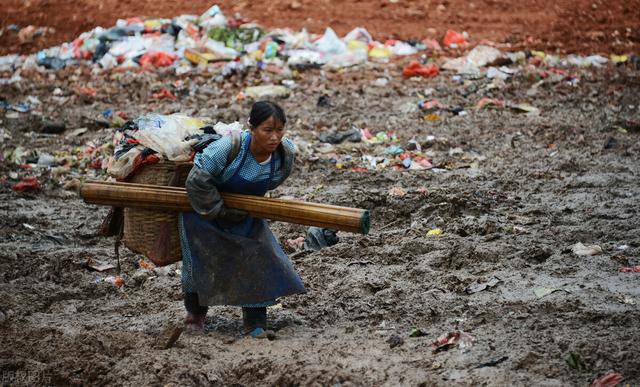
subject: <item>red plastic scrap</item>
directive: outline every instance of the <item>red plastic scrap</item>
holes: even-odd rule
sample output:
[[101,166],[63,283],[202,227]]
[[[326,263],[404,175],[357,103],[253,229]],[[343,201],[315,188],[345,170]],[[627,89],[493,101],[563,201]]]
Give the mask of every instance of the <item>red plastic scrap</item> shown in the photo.
[[496,99],[489,98],[487,97],[483,97],[477,104],[475,108],[480,109],[486,106],[494,106],[498,108],[504,108],[505,104],[504,101]]
[[453,44],[462,45],[466,43],[465,39],[463,35],[455,31],[451,30],[447,30],[443,39],[443,43],[445,46],[449,46]]
[[160,51],[154,52],[149,52],[143,55],[140,60],[140,66],[145,67],[151,65],[155,67],[166,67],[172,65],[177,58],[176,54]]
[[623,380],[623,376],[619,373],[613,371],[609,371],[605,376],[595,379],[589,387],[613,387],[619,384]]
[[177,98],[171,91],[166,88],[163,88],[158,91],[159,92],[153,93],[152,98],[160,100],[161,99],[169,99],[176,100]]
[[620,272],[627,273],[632,273],[630,272],[636,273],[640,273],[640,265],[632,267],[623,267],[619,269]]
[[32,176],[28,176],[26,177],[25,177],[19,182],[12,186],[12,190],[19,192],[35,191],[39,189],[40,185],[36,177]]
[[402,73],[405,78],[414,77],[418,76],[425,77],[436,77],[439,73],[439,69],[435,64],[423,65],[416,61],[413,61],[406,66],[405,66]]
[[443,110],[449,108],[438,100],[431,100],[429,101],[424,101],[419,104],[419,107],[424,110]]
[[92,97],[96,97],[97,95],[97,89],[90,87],[80,87],[76,89],[76,92],[81,95]]
[[433,352],[435,353],[445,351],[453,347],[458,345],[462,348],[471,346],[475,339],[470,335],[462,331],[454,331],[452,332],[446,333],[440,336],[437,340],[432,343]]

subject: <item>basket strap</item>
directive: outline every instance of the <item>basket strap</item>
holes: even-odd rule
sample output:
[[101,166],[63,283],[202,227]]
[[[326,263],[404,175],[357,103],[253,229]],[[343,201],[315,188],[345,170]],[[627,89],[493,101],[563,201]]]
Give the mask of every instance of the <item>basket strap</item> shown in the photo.
[[231,137],[231,139],[232,147],[230,152],[227,156],[226,164],[225,167],[229,166],[238,155],[240,151],[241,143],[241,135],[243,135],[239,132],[232,132]]

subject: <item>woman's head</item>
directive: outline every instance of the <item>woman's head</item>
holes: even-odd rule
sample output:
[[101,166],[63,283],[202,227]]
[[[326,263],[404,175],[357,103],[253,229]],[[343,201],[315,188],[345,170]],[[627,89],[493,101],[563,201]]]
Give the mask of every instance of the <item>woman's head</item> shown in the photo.
[[257,151],[266,153],[270,153],[274,151],[280,143],[284,134],[284,126],[286,122],[286,118],[283,109],[275,103],[268,101],[257,101],[252,107],[249,119],[249,123],[253,138],[252,145],[255,146]]
[[277,121],[279,121],[283,127],[286,123],[286,118],[283,110],[280,106],[273,102],[269,101],[258,101],[253,104],[250,114],[249,123],[252,130],[257,127],[265,121],[272,117]]

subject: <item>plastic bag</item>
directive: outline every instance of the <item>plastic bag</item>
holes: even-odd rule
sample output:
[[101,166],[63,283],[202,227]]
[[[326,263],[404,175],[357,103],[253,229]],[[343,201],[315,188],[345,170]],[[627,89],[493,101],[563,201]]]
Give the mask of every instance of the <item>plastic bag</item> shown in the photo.
[[227,124],[220,122],[216,123],[213,128],[216,133],[225,136],[230,136],[234,133],[239,133],[243,131],[242,125],[237,121]]
[[139,141],[143,145],[154,150],[172,161],[189,161],[191,154],[191,145],[194,141],[186,141],[185,138],[200,133],[200,129],[207,124],[204,120],[180,114],[166,115],[161,115],[153,113],[142,116],[136,120],[138,131],[131,132],[131,136]]
[[403,72],[403,76],[408,78],[417,76],[426,77],[433,77],[439,75],[439,70],[437,65],[433,64],[427,65],[423,65],[416,61],[412,61],[411,63],[404,67]]
[[140,65],[144,67],[151,65],[155,67],[167,67],[172,65],[177,58],[176,54],[160,51],[155,52],[149,52],[143,55],[140,60]]
[[445,46],[458,45],[464,45],[466,42],[464,36],[464,35],[452,30],[447,30],[443,39],[443,43]]
[[315,42],[315,48],[319,51],[323,53],[332,55],[345,53],[347,50],[346,44],[341,40],[338,37],[334,31],[328,26],[323,36]]

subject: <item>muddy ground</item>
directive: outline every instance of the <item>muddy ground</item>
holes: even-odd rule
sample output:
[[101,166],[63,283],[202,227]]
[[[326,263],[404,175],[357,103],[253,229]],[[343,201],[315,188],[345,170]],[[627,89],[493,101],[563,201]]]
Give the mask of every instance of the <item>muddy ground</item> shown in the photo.
[[[121,250],[123,288],[99,280],[115,271],[99,273],[86,267],[87,258],[115,264],[114,240],[96,235],[107,209],[85,204],[64,184],[76,178],[105,177],[99,170],[76,169],[55,178],[47,168],[28,170],[4,160],[0,168],[0,366],[4,384],[113,385],[503,385],[583,386],[612,369],[622,374],[629,385],[640,385],[640,361],[638,357],[640,274],[619,272],[620,267],[640,264],[639,177],[640,172],[639,71],[630,65],[597,69],[571,69],[580,79],[576,86],[553,76],[540,81],[526,72],[492,88],[487,78],[455,83],[448,74],[431,79],[402,79],[399,65],[372,64],[339,72],[306,71],[299,75],[293,95],[280,101],[289,116],[288,135],[311,143],[318,161],[303,154],[292,177],[273,195],[370,209],[373,227],[369,236],[341,233],[339,244],[320,251],[291,254],[309,293],[284,299],[268,313],[278,338],[273,341],[249,339],[240,334],[239,308],[212,307],[205,336],[183,334],[171,349],[154,349],[161,331],[172,324],[180,324],[183,314],[179,264],[139,274],[140,255]],[[113,74],[90,78],[89,72],[70,68],[58,74],[23,71],[23,82],[2,88],[2,98],[19,103],[28,94],[42,100],[41,113],[47,119],[66,122],[65,133],[42,134],[39,114],[0,111],[3,152],[20,145],[42,152],[70,152],[88,142],[106,143],[114,129],[102,128],[95,118],[108,106],[134,117],[147,111],[182,112],[225,120],[246,120],[251,101],[235,102],[236,95],[247,84],[264,82],[265,73],[232,78],[219,84],[204,76],[176,77],[167,73]],[[353,125],[377,131],[396,131],[402,147],[414,136],[437,169],[420,171],[339,169],[317,149],[319,133],[349,128]],[[440,111],[438,121],[426,121],[416,105],[426,88],[441,102],[466,108],[467,116]],[[434,353],[431,345],[441,334],[461,329],[476,338],[472,346]],[[526,115],[507,109],[473,109],[484,96],[533,104],[540,114]],[[387,145],[345,144],[336,146],[336,154],[381,155]],[[41,173],[42,189],[35,193],[16,193],[10,188],[21,176]],[[282,241],[304,235],[305,227],[274,222],[273,229]],[[168,85],[180,98],[176,101],[155,101],[148,98],[158,85]],[[602,246],[602,255],[576,256],[569,247],[577,242]],[[474,282],[485,282],[495,277],[501,281],[494,287],[472,294],[464,290]],[[78,96],[74,89],[87,85],[98,89],[97,97]],[[541,287],[560,289],[539,299],[532,290]],[[582,358],[584,367],[569,367],[567,358]],[[321,95],[329,96],[330,107],[317,107]],[[402,187],[405,197],[390,195],[391,187]],[[374,79],[388,77],[388,86],[375,86]],[[444,230],[441,236],[426,236],[434,227]],[[409,337],[414,328],[422,329],[423,337]],[[89,131],[78,136],[71,132],[83,126]],[[493,360],[503,360],[492,366],[480,366]],[[274,82],[283,76],[268,75]]]

